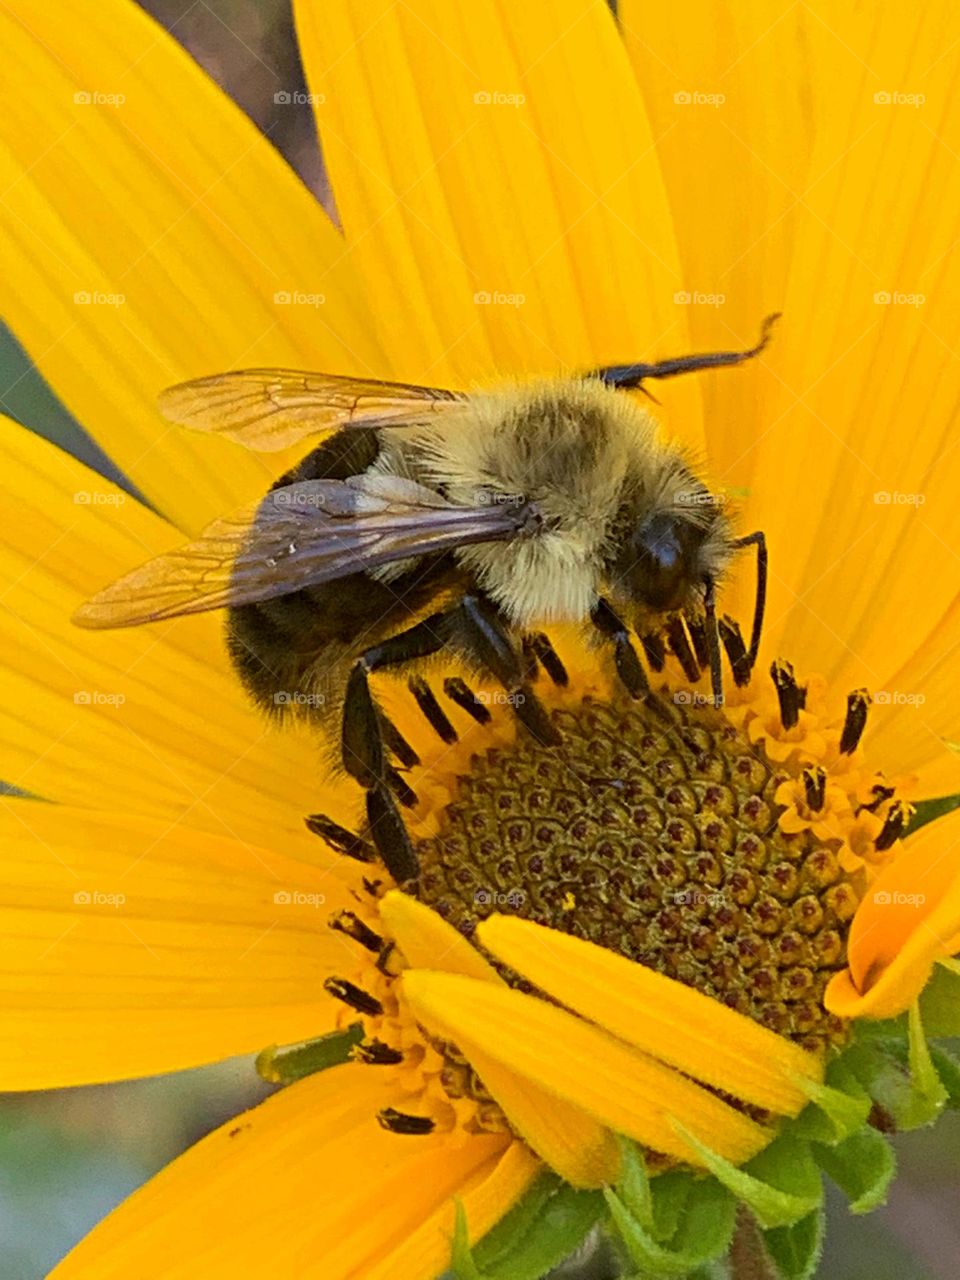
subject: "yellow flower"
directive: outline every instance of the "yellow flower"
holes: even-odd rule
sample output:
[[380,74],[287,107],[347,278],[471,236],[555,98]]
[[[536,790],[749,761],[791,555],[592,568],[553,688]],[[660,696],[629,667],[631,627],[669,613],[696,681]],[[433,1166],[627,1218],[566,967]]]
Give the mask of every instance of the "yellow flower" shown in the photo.
[[[0,14],[8,74],[0,213],[9,322],[46,378],[151,505],[141,505],[12,421],[3,428],[6,679],[0,775],[34,797],[6,800],[2,1089],[46,1088],[152,1074],[309,1039],[360,1018],[365,1038],[352,1061],[300,1080],[201,1142],[125,1204],[64,1263],[57,1276],[435,1276],[448,1265],[458,1196],[475,1242],[524,1194],[544,1161],[579,1188],[617,1177],[624,1133],[663,1158],[718,1170],[747,1162],[810,1097],[848,1020],[902,1012],[960,938],[955,816],[900,844],[915,799],[960,791],[953,654],[960,639],[955,352],[960,125],[952,108],[959,20],[945,0],[897,22],[847,5],[620,5],[621,31],[601,0],[484,6],[466,18],[441,0],[300,1],[297,23],[342,233],[241,113],[131,1],[13,0]],[[750,367],[662,384],[662,420],[771,546],[771,595],[760,673],[724,713],[677,703],[702,756],[734,777],[725,795],[651,793],[679,814],[674,854],[644,846],[639,879],[680,894],[652,968],[611,932],[586,871],[603,867],[604,790],[578,780],[585,860],[548,899],[537,876],[444,890],[440,853],[470,809],[469,786],[517,770],[526,823],[541,760],[498,707],[490,728],[457,711],[458,746],[442,746],[385,680],[381,695],[421,756],[415,834],[439,878],[416,898],[363,882],[358,862],[329,853],[302,820],[321,811],[349,824],[355,792],[324,777],[315,741],[264,726],[244,703],[210,616],[105,636],[71,629],[72,611],[105,583],[263,491],[284,466],[163,423],[154,402],[163,386],[229,368],[274,364],[470,388],[496,378],[749,344],[772,309],[785,312],[773,347]],[[572,678],[548,703],[593,757],[621,746],[641,756],[650,726],[622,697],[569,634],[554,639]],[[717,892],[775,925],[767,940],[741,937],[744,982],[721,965],[695,990],[718,939],[697,934]],[[738,564],[722,605],[745,619],[752,576]],[[767,812],[773,816],[728,878],[721,860]],[[846,695],[874,691],[864,736]],[[695,688],[671,659],[665,675],[676,694]],[[434,905],[478,938],[495,968]],[[284,1076],[283,1055],[267,1051],[263,1069]],[[657,776],[641,759],[636,786]]]

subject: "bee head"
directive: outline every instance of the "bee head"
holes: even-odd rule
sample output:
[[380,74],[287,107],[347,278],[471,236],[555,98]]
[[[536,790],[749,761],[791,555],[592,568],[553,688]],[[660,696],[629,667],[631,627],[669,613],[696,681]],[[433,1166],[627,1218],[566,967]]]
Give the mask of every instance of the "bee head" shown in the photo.
[[715,535],[710,523],[673,510],[660,510],[648,516],[629,533],[621,550],[614,572],[621,590],[637,604],[656,612],[667,612],[681,609],[688,601],[691,590],[700,585],[712,566],[711,544]]

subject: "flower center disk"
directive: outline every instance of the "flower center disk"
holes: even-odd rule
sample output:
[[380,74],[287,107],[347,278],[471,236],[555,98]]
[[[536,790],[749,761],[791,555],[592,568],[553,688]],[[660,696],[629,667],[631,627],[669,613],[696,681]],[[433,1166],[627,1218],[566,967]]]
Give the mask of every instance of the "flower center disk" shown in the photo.
[[[549,753],[524,734],[509,748],[492,748],[471,760],[471,773],[459,776],[433,836],[418,843],[420,898],[471,938],[478,922],[494,912],[510,912],[599,944],[703,992],[813,1051],[843,1038],[843,1024],[822,1009],[826,983],[845,962],[845,939],[858,899],[841,866],[836,840],[820,839],[809,828],[791,834],[780,829],[777,791],[801,777],[801,766],[770,761],[763,748],[714,708],[675,700],[670,726],[643,704],[600,701],[588,696],[551,712],[563,744]],[[532,989],[522,978],[499,966],[505,978],[520,989]],[[812,802],[822,801],[823,778],[814,779]]]

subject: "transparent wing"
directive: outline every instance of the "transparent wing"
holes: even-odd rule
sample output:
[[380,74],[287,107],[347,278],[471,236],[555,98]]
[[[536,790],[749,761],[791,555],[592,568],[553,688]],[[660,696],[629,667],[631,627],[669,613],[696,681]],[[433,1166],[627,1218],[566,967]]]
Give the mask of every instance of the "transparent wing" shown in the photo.
[[465,544],[508,539],[522,529],[532,515],[531,507],[493,505],[474,508],[455,506],[414,482],[391,477],[345,481],[317,480],[299,482],[271,491],[263,501],[212,523],[198,539],[137,568],[81,606],[73,620],[87,629],[131,626],[181,615],[266,600],[394,561],[427,554]]
[[165,417],[178,424],[224,435],[256,451],[277,452],[307,437],[345,427],[395,427],[427,422],[436,412],[447,412],[466,401],[464,394],[444,389],[270,368],[229,372],[179,384],[162,392],[157,403]]

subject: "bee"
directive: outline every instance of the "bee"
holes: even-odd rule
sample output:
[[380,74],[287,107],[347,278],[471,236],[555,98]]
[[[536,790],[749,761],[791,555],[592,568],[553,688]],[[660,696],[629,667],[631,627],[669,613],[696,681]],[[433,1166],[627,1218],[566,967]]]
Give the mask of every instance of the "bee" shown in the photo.
[[[198,539],[131,572],[81,607],[74,620],[83,627],[124,627],[212,609],[227,609],[227,643],[232,662],[251,696],[268,712],[296,710],[337,732],[341,765],[365,790],[368,822],[375,850],[399,884],[417,876],[417,860],[398,805],[417,801],[391,760],[409,768],[418,758],[375,701],[368,679],[373,672],[416,667],[442,650],[500,684],[521,722],[545,747],[557,744],[557,732],[531,687],[531,654],[558,680],[564,672],[540,627],[583,623],[609,651],[625,692],[661,710],[630,636],[656,637],[667,619],[686,614],[710,672],[714,703],[722,703],[721,640],[716,611],[716,587],[735,552],[751,545],[757,552],[757,591],[750,648],[723,635],[738,680],[748,678],[759,648],[766,589],[766,547],[762,532],[736,537],[725,511],[679,448],[660,439],[655,419],[627,389],[690,371],[738,364],[761,354],[777,316],[773,315],[752,348],[597,369],[576,378],[551,378],[474,393],[273,368],[229,372],[181,384],[161,393],[160,409],[171,421],[225,436],[254,450],[277,451],[318,435],[324,438],[256,504],[215,521]],[[450,724],[426,683],[414,675],[409,687],[442,737]],[[458,679],[447,691],[468,710],[478,710],[467,685]]]

